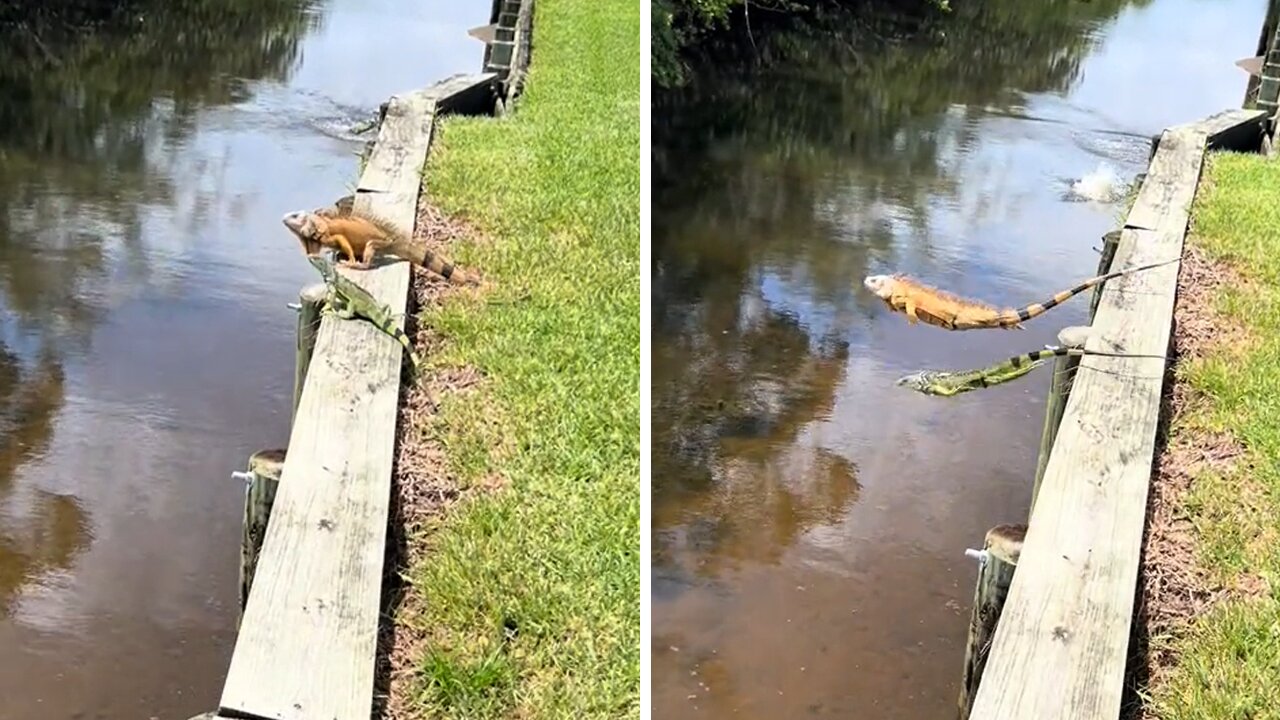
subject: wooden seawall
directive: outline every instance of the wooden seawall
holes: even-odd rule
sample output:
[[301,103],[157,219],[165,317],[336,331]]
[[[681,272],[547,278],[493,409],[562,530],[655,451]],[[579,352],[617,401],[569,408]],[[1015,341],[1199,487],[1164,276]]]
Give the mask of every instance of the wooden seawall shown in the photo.
[[[969,716],[975,720],[1116,720],[1120,710],[1147,500],[1166,363],[1158,358],[1114,358],[1082,357],[1063,410],[1029,522]],[[1180,257],[1205,153],[1209,148],[1258,149],[1266,114],[1255,109],[1223,112],[1200,122],[1172,127],[1159,136],[1144,183],[1119,235],[1112,270]],[[1101,292],[1085,349],[1161,356],[1168,352],[1179,264],[1170,264],[1105,284]]]
[[[220,703],[221,712],[239,717],[367,719],[370,711],[403,349],[370,324],[325,316],[318,331],[262,549]],[[493,74],[452,78],[426,90],[392,98],[355,196],[355,209],[379,214],[404,227],[413,228],[420,178],[437,113],[475,108],[492,96]],[[405,311],[411,268],[404,261],[365,271],[341,270],[398,313]]]
[[[372,708],[403,348],[369,323],[324,316],[318,326],[299,326],[299,392],[287,452],[276,450],[256,453],[245,476],[248,482],[242,591],[244,605],[238,635],[217,711],[199,716],[206,719],[369,720]],[[527,65],[533,0],[494,0],[494,19],[512,28],[503,41],[513,50],[501,72],[489,71],[493,45],[486,48],[484,73],[454,76],[421,90],[394,96],[384,105],[380,126],[354,195],[354,209],[380,215],[407,229],[414,227],[424,165],[431,144],[435,119],[445,113],[490,114],[518,92],[517,83]],[[398,261],[365,270],[339,270],[397,313],[406,311],[411,275],[409,263]]]

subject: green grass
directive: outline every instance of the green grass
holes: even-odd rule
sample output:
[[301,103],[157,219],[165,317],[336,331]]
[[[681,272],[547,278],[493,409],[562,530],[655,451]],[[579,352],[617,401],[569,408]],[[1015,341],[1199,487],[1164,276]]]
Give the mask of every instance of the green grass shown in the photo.
[[1198,560],[1215,581],[1231,587],[1269,582],[1269,592],[1233,594],[1195,622],[1188,636],[1173,641],[1179,660],[1169,677],[1154,688],[1151,708],[1164,720],[1280,720],[1280,541],[1280,164],[1252,154],[1211,154],[1193,212],[1191,241],[1242,274],[1248,283],[1219,297],[1216,309],[1226,321],[1246,329],[1256,342],[1221,348],[1179,370],[1180,377],[1208,401],[1173,428],[1173,432],[1205,430],[1230,433],[1245,446],[1246,460],[1227,472],[1207,472],[1196,478],[1183,508],[1198,529]]
[[463,267],[476,267],[498,286],[490,304],[455,300],[422,316],[445,336],[448,344],[430,359],[436,366],[475,366],[486,376],[480,393],[460,395],[442,407],[443,441],[451,466],[465,482],[500,475],[506,482],[500,491],[468,499],[425,539],[430,548],[424,564],[410,569],[410,579],[425,599],[420,616],[400,620],[428,629],[430,646],[422,660],[417,704],[425,717],[611,718],[639,716],[639,478],[640,4],[621,0],[541,0],[535,7],[533,59],[523,97],[505,119],[448,117],[442,124],[425,171],[430,199],[447,212],[465,218],[489,239],[453,249]]

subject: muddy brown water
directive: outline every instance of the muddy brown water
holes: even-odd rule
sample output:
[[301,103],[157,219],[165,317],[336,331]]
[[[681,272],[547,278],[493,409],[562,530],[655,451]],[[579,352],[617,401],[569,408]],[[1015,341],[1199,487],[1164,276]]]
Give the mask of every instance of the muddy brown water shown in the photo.
[[286,444],[292,385],[294,314],[285,306],[314,274],[279,218],[287,211],[330,203],[355,182],[361,138],[347,132],[393,94],[479,68],[484,47],[465,31],[488,21],[489,0],[425,3],[406,0],[238,3],[213,1],[160,4],[127,33],[65,48],[45,42],[58,68],[26,73],[8,56],[0,76],[0,376],[0,662],[0,718],[184,719],[216,707],[234,640],[242,485],[230,478],[253,451]]
[[1240,104],[1248,77],[1233,62],[1253,54],[1266,5],[1261,0],[1046,3],[997,0],[954,4],[958,16],[947,43],[864,55],[857,68],[788,66],[747,78],[700,75],[690,88],[654,109],[653,424],[653,686],[655,718],[953,718],[976,567],[964,554],[994,524],[1025,521],[1049,378],[1047,367],[1007,385],[949,399],[925,397],[893,385],[893,379],[919,368],[972,368],[1053,342],[1059,328],[1086,321],[1087,295],[1029,323],[1025,331],[951,333],[927,326],[910,327],[858,286],[866,274],[903,271],[959,293],[1013,306],[1035,301],[1094,273],[1100,236],[1119,220],[1114,197],[1090,202],[1071,190],[1074,181],[1111,172],[1124,184],[1146,168],[1150,134]]

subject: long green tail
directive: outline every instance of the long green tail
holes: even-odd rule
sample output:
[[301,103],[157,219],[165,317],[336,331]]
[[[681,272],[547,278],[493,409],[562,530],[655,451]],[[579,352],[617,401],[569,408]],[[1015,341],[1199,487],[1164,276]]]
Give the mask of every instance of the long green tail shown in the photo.
[[1048,359],[1063,356],[1095,356],[1137,358],[1153,358],[1168,359],[1167,356],[1117,353],[1102,351],[1091,351],[1080,348],[1052,347],[1015,356],[985,368],[967,371],[946,371],[922,370],[899,378],[895,384],[913,389],[924,394],[949,397],[976,389],[989,387],[1011,381],[1029,373]]
[[308,260],[321,274],[330,289],[331,299],[331,307],[340,317],[349,318],[357,316],[365,318],[381,331],[389,335],[402,345],[416,371],[420,365],[420,358],[416,352],[410,339],[398,325],[388,306],[379,302],[366,290],[338,273],[332,262],[318,256],[308,256]]
[[415,350],[411,341],[405,332],[392,321],[385,325],[377,325],[381,330],[396,339],[404,348],[415,370],[417,370],[420,364],[420,359]]

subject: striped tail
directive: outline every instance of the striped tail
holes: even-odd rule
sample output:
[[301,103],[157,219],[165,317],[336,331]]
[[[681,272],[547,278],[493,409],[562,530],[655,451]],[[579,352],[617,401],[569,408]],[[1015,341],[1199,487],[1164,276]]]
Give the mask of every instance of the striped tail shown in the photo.
[[1065,356],[1075,357],[1096,356],[1124,358],[1155,358],[1169,360],[1168,356],[1164,355],[1123,353],[1087,350],[1083,348],[1056,346],[1011,357],[1003,364],[1013,368],[1017,368],[1051,358]]
[[383,329],[398,341],[404,348],[415,370],[417,370],[420,364],[420,359],[416,352],[410,339],[402,329],[393,323],[389,323],[388,327]]
[[1017,327],[1021,323],[1044,313],[1078,294],[1109,280],[1133,273],[1180,261],[1181,257],[1173,259],[1125,269],[1094,277],[1084,281],[1075,287],[1058,293],[1042,303],[1034,303],[1020,309],[1006,311],[1001,314],[997,320],[998,325],[1003,328],[1010,328]]
[[409,254],[415,263],[441,276],[452,283],[459,284],[467,284],[473,281],[469,274],[456,268],[453,264],[420,245],[415,244]]

